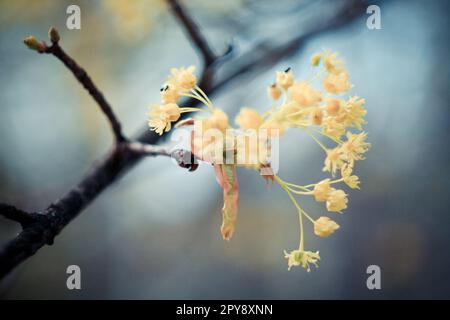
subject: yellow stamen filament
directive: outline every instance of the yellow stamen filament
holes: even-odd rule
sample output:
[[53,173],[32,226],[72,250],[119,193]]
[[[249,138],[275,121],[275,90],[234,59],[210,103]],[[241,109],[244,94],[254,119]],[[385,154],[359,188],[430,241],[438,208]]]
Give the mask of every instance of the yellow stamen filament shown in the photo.
[[328,138],[332,140],[338,144],[339,145],[341,145],[343,143],[342,140],[339,139],[331,136],[320,130],[317,130],[319,129],[313,127],[314,131],[322,135],[323,136]]
[[313,140],[314,140],[326,153],[328,149],[309,131],[310,130],[304,129],[308,134],[309,135],[310,135]]
[[297,209],[298,211],[299,219],[300,235],[299,248],[302,252],[304,249],[304,238],[303,217],[303,211],[302,209],[293,196],[290,191],[288,187],[279,177],[275,175],[275,179],[279,184],[287,193],[293,203]]
[[193,112],[210,112],[209,110],[201,109],[203,108],[187,107],[183,107],[181,108],[180,109],[180,113]]
[[199,86],[195,86],[195,90],[203,97],[204,97],[207,102],[208,102],[211,107],[213,107],[213,103],[212,102],[206,94]]
[[181,95],[181,96],[188,97],[195,99],[201,102],[205,105],[209,107],[211,110],[211,107],[207,101],[202,98],[202,97],[197,94],[194,94],[184,93],[182,94]]

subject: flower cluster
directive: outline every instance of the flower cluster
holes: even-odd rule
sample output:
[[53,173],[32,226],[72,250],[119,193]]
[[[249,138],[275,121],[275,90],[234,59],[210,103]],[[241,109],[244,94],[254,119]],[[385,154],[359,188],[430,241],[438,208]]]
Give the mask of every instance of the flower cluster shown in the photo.
[[[359,177],[353,174],[356,162],[365,159],[364,155],[371,146],[366,142],[367,134],[362,129],[366,112],[364,108],[365,100],[355,96],[344,97],[344,93],[348,92],[352,87],[344,64],[335,53],[325,51],[314,55],[311,59],[311,78],[297,81],[291,68],[276,73],[275,82],[267,87],[267,93],[272,102],[272,108],[262,114],[250,107],[242,107],[235,119],[237,128],[232,127],[225,112],[215,106],[202,89],[197,86],[194,67],[174,69],[161,90],[161,105],[151,106],[149,122],[150,128],[160,134],[171,129],[171,124],[179,120],[181,113],[200,111],[207,112],[207,117],[190,119],[179,122],[176,126],[193,125],[191,140],[192,152],[200,159],[210,163],[214,166],[216,177],[223,190],[224,198],[222,232],[223,239],[229,240],[233,234],[237,218],[238,190],[236,167],[241,166],[261,172],[265,170],[264,178],[276,182],[285,190],[296,209],[299,217],[300,239],[298,248],[285,254],[289,267],[300,266],[310,272],[310,264],[317,266],[320,257],[319,252],[306,251],[304,247],[304,217],[312,223],[315,235],[326,238],[339,229],[339,225],[329,217],[323,216],[315,219],[300,206],[296,196],[312,197],[316,202],[324,202],[326,210],[333,213],[341,213],[348,206],[348,195],[344,190],[336,188],[338,184],[343,184],[352,189],[359,189]],[[300,129],[312,138],[324,152],[323,172],[329,172],[330,177],[308,185],[293,184],[285,181],[271,171],[270,155],[271,151],[271,139],[282,137],[288,129]],[[196,99],[206,105],[206,109],[178,106],[178,102],[181,97],[188,97]],[[234,162],[223,161],[229,156],[245,160]],[[256,141],[256,144],[242,143],[250,140]],[[314,86],[317,81],[321,86]]]
[[181,108],[177,104],[180,98],[184,96],[188,97],[193,96],[203,101],[201,94],[203,94],[200,88],[196,86],[197,80],[195,74],[194,76],[195,67],[192,66],[186,69],[184,68],[173,68],[170,76],[160,90],[161,96],[161,104],[151,106],[149,113],[149,118],[148,123],[149,127],[160,135],[171,130],[171,123],[178,121],[182,113],[197,111],[201,111],[203,109],[186,107]]

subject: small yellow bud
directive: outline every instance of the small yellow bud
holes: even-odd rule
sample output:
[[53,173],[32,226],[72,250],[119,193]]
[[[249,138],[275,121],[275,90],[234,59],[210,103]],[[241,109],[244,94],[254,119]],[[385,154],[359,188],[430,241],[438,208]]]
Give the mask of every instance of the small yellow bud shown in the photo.
[[161,96],[161,99],[164,104],[175,103],[177,103],[180,97],[180,93],[178,92],[174,86],[170,85],[166,85],[162,87],[160,92]]
[[326,179],[321,181],[314,186],[313,194],[315,198],[315,200],[319,202],[323,202],[327,201],[329,194],[331,191],[330,183],[330,179]]
[[276,84],[271,84],[267,89],[268,94],[271,99],[274,100],[278,100],[280,98],[281,94],[282,93],[280,89]]
[[321,125],[323,117],[323,113],[321,108],[315,107],[311,112],[311,121],[313,125]]
[[322,216],[314,222],[314,233],[318,236],[323,237],[327,237],[331,235],[335,230],[339,229],[339,225],[334,221],[327,217]]
[[335,116],[339,113],[341,104],[340,101],[340,100],[332,98],[327,98],[326,103],[326,108],[327,114],[331,116]]
[[311,62],[312,66],[318,66],[321,60],[321,54],[317,53],[318,54],[313,55],[311,59]]
[[194,74],[195,66],[191,66],[187,68],[182,67],[180,68],[171,68],[171,75],[166,82],[171,85],[172,89],[179,91],[188,91],[194,89],[197,84],[197,79]]
[[33,36],[29,36],[23,40],[24,43],[29,49],[41,52],[45,51],[45,45],[41,42],[35,37]]
[[332,188],[331,192],[329,194],[326,204],[327,210],[331,212],[336,212],[341,213],[342,211],[343,210],[347,208],[348,199],[347,198],[347,194],[343,191]]
[[51,27],[49,30],[48,35],[52,43],[56,43],[59,42],[60,38],[60,37],[59,33],[55,27]]
[[286,90],[290,87],[291,87],[294,82],[294,76],[292,70],[289,68],[284,71],[276,73],[276,82],[278,86],[283,88]]
[[235,119],[236,124],[238,124],[241,128],[248,129],[257,129],[260,127],[264,120],[262,116],[255,110],[247,107],[242,107],[244,108],[241,108],[238,114]]

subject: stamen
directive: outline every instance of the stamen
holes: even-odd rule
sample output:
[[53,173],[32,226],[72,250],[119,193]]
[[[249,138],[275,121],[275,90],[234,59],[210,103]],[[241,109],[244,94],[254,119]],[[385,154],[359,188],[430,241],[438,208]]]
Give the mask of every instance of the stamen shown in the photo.
[[304,130],[306,130],[304,131],[308,133],[308,135],[310,135],[313,139],[313,140],[317,142],[320,147],[327,153],[328,151],[328,149],[313,135],[310,131],[305,128]]
[[209,112],[209,110],[200,108],[190,107],[182,107],[184,108],[180,108],[180,113],[191,112]]
[[210,107],[213,107],[213,103],[212,102],[204,91],[198,86],[196,86],[195,89],[196,90],[200,93],[200,95],[204,97],[207,102],[212,106]]
[[209,104],[202,98],[200,96],[187,93],[183,93],[183,94],[180,95],[182,96],[189,97],[197,100],[201,102],[205,105],[209,107],[210,108]]

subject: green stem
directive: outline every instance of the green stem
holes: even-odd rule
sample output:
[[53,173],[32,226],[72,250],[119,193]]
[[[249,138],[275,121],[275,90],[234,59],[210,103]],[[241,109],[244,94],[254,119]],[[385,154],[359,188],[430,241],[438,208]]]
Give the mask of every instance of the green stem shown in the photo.
[[327,154],[328,150],[309,130],[305,129],[305,133],[306,131],[317,144],[318,142],[318,144]]
[[275,176],[276,181],[278,182],[281,187],[285,190],[298,211],[299,219],[300,234],[299,249],[300,251],[304,251],[304,238],[303,217],[303,211],[291,193],[288,188],[278,176]]

